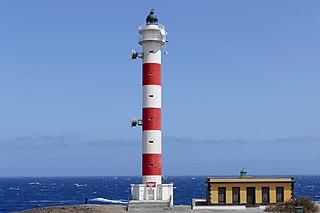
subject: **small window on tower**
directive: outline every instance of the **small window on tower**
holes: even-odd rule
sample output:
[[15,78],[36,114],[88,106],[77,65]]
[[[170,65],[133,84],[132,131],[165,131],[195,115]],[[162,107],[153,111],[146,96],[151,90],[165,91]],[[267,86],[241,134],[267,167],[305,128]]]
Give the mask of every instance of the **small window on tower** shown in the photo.
[[154,75],[154,72],[149,72],[149,75]]
[[151,96],[151,98],[155,96],[153,95],[149,95],[150,98]]
[[155,142],[151,140],[151,141],[148,142],[151,143],[151,144]]
[[152,50],[150,50],[149,53],[154,53],[154,51]]
[[155,165],[152,163],[148,165],[151,167],[153,167]]
[[152,117],[150,118],[148,119],[150,120],[154,120],[154,118]]

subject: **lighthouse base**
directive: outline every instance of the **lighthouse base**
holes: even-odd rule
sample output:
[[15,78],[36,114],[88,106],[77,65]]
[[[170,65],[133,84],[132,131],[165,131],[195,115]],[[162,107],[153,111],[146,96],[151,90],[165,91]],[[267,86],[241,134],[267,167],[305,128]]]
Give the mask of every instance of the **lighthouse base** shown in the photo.
[[[131,184],[131,196],[130,201],[146,201],[141,203],[149,203],[155,201],[159,203],[161,203],[160,201],[168,202],[169,206],[173,205],[173,184],[160,184],[156,185],[146,184]],[[135,203],[137,202],[132,202]]]

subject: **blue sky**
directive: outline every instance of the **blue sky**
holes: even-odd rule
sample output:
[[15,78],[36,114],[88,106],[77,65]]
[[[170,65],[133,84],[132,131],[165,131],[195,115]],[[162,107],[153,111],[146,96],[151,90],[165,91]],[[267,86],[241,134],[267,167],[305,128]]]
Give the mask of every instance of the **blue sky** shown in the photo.
[[320,97],[320,24],[319,1],[278,0],[260,1],[249,0],[181,1],[90,1],[78,0],[62,1],[18,0],[14,1],[2,0],[0,7],[0,176],[134,175],[141,175],[141,128],[131,129],[129,122],[131,116],[141,117],[141,61],[131,61],[130,49],[141,49],[137,42],[139,37],[138,27],[144,23],[150,9],[154,8],[160,22],[165,25],[168,32],[168,55],[163,56],[162,70],[163,74],[163,175],[237,175],[244,166],[251,174],[269,175],[320,174],[318,163],[320,159]]

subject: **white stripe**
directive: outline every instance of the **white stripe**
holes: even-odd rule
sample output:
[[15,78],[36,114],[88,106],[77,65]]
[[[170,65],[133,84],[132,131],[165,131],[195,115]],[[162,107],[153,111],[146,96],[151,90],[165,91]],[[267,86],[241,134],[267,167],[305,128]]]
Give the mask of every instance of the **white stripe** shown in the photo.
[[161,64],[161,44],[157,42],[145,42],[143,45],[143,63],[157,63]]
[[161,108],[161,86],[157,85],[147,85],[143,86],[143,95],[142,99],[143,99],[142,107],[145,108],[153,107],[156,108]]
[[142,153],[145,154],[161,154],[161,131],[159,130],[144,130],[146,131],[142,131]]
[[156,182],[157,184],[161,184],[162,182],[162,176],[160,175],[156,175],[158,176],[142,176],[142,183],[145,184],[147,182]]

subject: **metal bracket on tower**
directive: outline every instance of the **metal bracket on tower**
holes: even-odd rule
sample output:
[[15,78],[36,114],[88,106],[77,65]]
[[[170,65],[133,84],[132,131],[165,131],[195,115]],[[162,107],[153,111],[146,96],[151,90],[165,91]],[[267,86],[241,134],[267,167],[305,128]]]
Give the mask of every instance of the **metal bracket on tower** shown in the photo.
[[[165,38],[164,51],[163,55],[164,53],[164,55],[168,55],[167,47],[167,43],[170,41],[166,39],[166,36]],[[167,37],[167,32],[166,35]]]
[[167,52],[166,43],[168,42],[167,40],[164,46],[164,53],[162,54],[167,55],[168,55],[168,50]]
[[137,119],[133,117],[131,117],[130,122],[131,123],[131,127],[134,127],[138,125],[138,126],[142,126],[142,119]]

